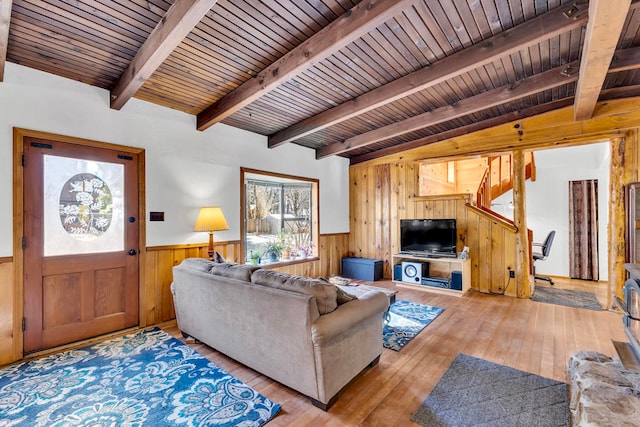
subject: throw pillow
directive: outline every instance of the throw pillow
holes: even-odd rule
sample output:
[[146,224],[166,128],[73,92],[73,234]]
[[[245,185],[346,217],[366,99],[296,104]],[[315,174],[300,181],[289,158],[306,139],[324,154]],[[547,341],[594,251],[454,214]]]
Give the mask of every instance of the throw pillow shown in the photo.
[[258,270],[260,267],[249,265],[236,264],[222,263],[212,263],[211,274],[218,275],[220,276],[249,282],[254,271]]
[[285,273],[263,269],[255,272],[251,278],[252,283],[275,288],[288,290],[314,296],[316,300],[319,312],[321,315],[329,313],[333,311],[337,308],[337,287],[326,283],[319,279],[312,279],[301,276],[291,276]]
[[227,263],[226,259],[222,256],[219,252],[215,251],[213,261],[216,263]]
[[358,299],[356,295],[351,294],[337,287],[336,286],[337,292],[337,301],[338,305],[341,305],[351,301],[356,300]]
[[214,264],[213,262],[207,259],[203,258],[187,258],[182,261],[181,266],[187,267],[194,270],[205,272],[209,272]]
[[341,288],[337,286],[328,279],[323,277],[323,278],[318,279],[326,283],[336,287],[337,293],[337,302],[338,306],[354,300],[358,300],[357,296],[345,291]]

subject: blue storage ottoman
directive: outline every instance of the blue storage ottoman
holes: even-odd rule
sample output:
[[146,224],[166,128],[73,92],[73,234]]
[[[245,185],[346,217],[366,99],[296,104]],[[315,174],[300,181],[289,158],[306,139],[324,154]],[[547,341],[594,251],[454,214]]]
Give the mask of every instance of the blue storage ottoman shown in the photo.
[[382,260],[353,257],[342,258],[342,276],[357,279],[369,281],[374,281],[382,279],[383,273],[383,264]]

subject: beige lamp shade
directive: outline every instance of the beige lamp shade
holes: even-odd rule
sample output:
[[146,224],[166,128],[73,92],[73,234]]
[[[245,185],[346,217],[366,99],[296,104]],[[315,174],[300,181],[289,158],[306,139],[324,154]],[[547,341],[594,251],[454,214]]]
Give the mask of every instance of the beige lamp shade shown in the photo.
[[196,223],[194,227],[194,231],[199,232],[207,232],[227,230],[230,229],[220,207],[214,206],[216,207],[201,207]]

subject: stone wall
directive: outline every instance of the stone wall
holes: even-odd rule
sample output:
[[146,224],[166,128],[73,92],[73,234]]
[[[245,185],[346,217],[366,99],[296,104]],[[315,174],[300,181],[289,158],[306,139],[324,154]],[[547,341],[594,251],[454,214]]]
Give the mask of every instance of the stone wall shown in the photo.
[[625,369],[619,360],[597,352],[581,351],[572,356],[569,362],[570,398],[570,407],[573,426],[640,426],[640,373]]

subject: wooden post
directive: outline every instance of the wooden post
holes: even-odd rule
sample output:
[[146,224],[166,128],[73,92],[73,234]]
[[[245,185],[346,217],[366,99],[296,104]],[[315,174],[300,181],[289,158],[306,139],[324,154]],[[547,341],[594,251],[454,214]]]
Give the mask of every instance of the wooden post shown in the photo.
[[512,153],[513,169],[513,191],[514,213],[514,224],[517,228],[516,235],[516,252],[515,277],[517,296],[521,298],[530,298],[532,294],[532,282],[530,274],[530,262],[529,247],[526,216],[526,192],[525,188],[526,176],[526,164],[524,150],[517,150]]
[[610,174],[609,191],[610,195],[609,208],[608,247],[609,252],[608,275],[609,289],[607,303],[607,309],[615,309],[614,295],[622,298],[622,289],[624,285],[626,275],[622,265],[625,261],[626,251],[626,239],[625,185],[633,181],[633,144],[625,138],[615,137],[610,139]]

